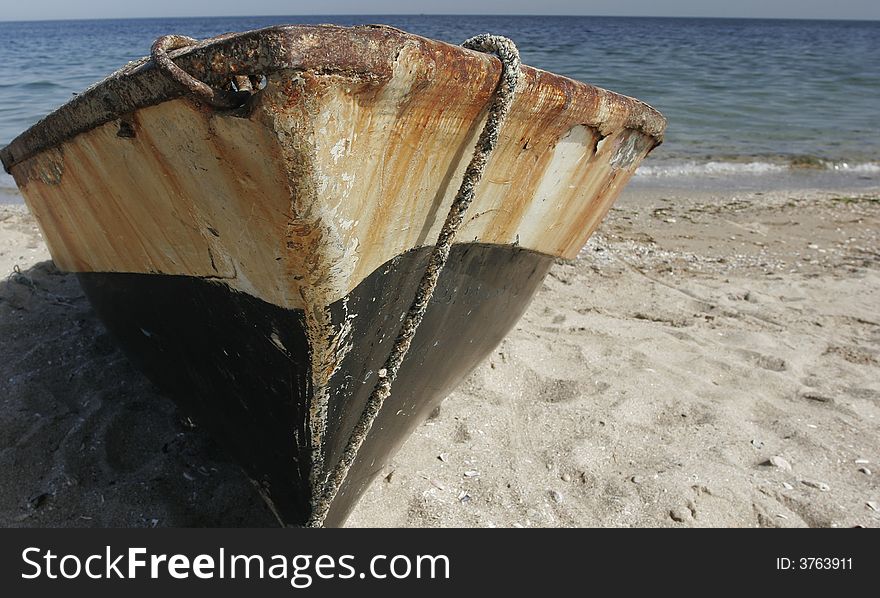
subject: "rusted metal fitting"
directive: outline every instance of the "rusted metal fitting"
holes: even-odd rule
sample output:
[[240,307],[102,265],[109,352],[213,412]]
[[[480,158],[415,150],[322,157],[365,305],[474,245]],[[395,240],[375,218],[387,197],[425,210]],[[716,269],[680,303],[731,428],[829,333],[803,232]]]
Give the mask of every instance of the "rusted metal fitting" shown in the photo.
[[216,89],[197,79],[175,64],[168,55],[168,52],[197,44],[198,40],[183,35],[167,35],[158,38],[151,46],[151,59],[159,69],[179,86],[200,100],[216,108],[227,109],[237,108],[243,105],[252,94],[247,91],[229,91],[221,89]]

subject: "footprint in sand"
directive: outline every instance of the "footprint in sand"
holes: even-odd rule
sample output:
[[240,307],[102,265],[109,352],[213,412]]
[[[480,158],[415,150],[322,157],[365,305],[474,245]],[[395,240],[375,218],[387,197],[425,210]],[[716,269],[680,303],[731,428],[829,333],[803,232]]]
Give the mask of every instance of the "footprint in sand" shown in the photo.
[[763,354],[758,352],[745,349],[741,349],[737,352],[746,359],[745,360],[760,368],[770,371],[781,372],[788,370],[788,365],[786,361],[780,357]]
[[878,360],[871,351],[854,346],[842,346],[830,345],[825,351],[824,355],[835,355],[841,357],[846,361],[858,365],[878,365]]
[[543,383],[538,387],[537,395],[539,400],[550,403],[557,403],[568,402],[579,398],[582,394],[582,382],[574,380],[554,379],[545,379]]

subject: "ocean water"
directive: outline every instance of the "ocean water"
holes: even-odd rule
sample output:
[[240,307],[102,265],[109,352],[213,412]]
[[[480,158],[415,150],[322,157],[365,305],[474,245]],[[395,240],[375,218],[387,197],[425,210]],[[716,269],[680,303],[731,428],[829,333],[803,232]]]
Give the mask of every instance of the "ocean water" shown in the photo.
[[[635,184],[663,186],[714,184],[750,186],[771,184],[864,186],[880,184],[880,21],[854,21],[498,16],[349,16],[305,17],[266,17],[0,22],[0,145],[4,145],[41,117],[130,60],[146,55],[154,38],[167,33],[179,33],[198,38],[285,23],[389,24],[416,34],[456,43],[482,31],[506,35],[516,40],[525,63],[638,98],[658,108],[670,120],[666,140],[640,169]],[[15,187],[9,176],[0,179],[0,196]]]

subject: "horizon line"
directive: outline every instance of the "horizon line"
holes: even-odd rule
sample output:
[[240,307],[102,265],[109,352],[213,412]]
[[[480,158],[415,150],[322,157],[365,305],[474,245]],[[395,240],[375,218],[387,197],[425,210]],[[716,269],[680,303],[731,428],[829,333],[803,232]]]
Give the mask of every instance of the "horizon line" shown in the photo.
[[303,17],[406,17],[414,16],[433,17],[555,17],[606,18],[659,19],[729,20],[758,20],[803,21],[864,22],[880,22],[878,18],[791,17],[708,16],[680,15],[623,15],[552,13],[495,13],[491,14],[471,13],[434,13],[415,12],[411,13],[327,13],[281,14],[201,15],[158,16],[106,17],[86,17],[31,19],[0,19],[0,23],[35,23],[128,20],[202,19],[280,18]]

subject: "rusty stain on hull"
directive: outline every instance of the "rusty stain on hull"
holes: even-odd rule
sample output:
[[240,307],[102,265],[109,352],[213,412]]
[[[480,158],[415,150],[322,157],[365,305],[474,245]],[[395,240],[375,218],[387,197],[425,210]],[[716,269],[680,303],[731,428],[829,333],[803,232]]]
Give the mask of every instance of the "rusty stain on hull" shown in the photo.
[[330,391],[330,380],[351,347],[349,337],[351,326],[347,318],[338,329],[333,324],[329,307],[335,299],[334,293],[339,284],[335,281],[344,276],[345,252],[332,221],[334,212],[320,199],[316,186],[314,147],[315,143],[314,123],[320,107],[308,92],[309,86],[314,86],[313,75],[301,72],[288,78],[273,78],[267,83],[261,117],[265,126],[277,136],[288,179],[286,188],[289,201],[288,218],[283,237],[282,259],[276,261],[285,269],[282,277],[301,301],[310,351],[312,399],[308,409],[306,454],[311,455],[310,478],[317,497],[324,471],[323,451]]
[[[497,59],[384,27],[345,28],[314,26],[277,28],[218,38],[170,54],[180,66],[216,86],[235,76],[264,76],[266,83],[240,110],[216,110],[184,96],[146,61],[131,64],[60,109],[0,151],[38,222],[57,266],[66,271],[165,274],[202,278],[286,309],[302,310],[309,349],[311,395],[305,436],[295,439],[302,455],[310,455],[313,488],[322,477],[331,380],[351,348],[352,312],[336,327],[329,309],[392,258],[434,243],[469,160],[501,71]],[[665,119],[643,103],[524,65],[515,100],[457,239],[462,243],[515,246],[553,257],[574,258],[641,161],[661,141]],[[277,334],[269,340],[284,354]],[[259,491],[271,502],[269,489]]]
[[[282,69],[269,75],[267,87],[255,94],[247,118],[206,109],[183,97],[140,109],[127,117],[138,134],[120,138],[118,121],[106,123],[14,165],[11,170],[42,226],[51,251],[61,268],[72,271],[116,271],[182,274],[221,279],[232,287],[286,308],[305,308],[304,295],[321,290],[313,300],[329,303],[342,297],[381,264],[404,251],[434,242],[467,161],[497,77],[496,62],[459,48],[426,54],[419,38],[401,45],[386,77]],[[510,244],[565,258],[573,258],[644,155],[657,143],[657,138],[633,127],[635,101],[526,67],[511,114],[460,235],[461,240]]]

